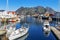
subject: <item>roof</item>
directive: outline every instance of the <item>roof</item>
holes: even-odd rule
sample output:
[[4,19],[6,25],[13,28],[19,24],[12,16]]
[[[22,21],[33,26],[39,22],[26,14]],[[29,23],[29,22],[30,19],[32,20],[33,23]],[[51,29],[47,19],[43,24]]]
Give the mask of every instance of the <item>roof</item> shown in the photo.
[[13,13],[11,14],[15,14],[15,11],[8,11],[8,14]]

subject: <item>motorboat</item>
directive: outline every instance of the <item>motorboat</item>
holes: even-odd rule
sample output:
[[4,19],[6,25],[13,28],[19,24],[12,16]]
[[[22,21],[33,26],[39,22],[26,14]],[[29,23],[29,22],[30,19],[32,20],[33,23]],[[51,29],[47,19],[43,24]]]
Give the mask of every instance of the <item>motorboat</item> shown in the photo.
[[44,22],[43,26],[44,24],[43,29],[44,34],[45,34],[49,35],[50,31],[50,26],[48,21],[47,21],[45,22]]
[[49,22],[44,22],[43,26],[44,24],[43,29],[45,31],[50,31],[50,26]]
[[[7,32],[10,32],[6,35],[8,35],[8,39],[11,40],[13,40],[23,36],[28,33],[29,27],[20,26],[22,27],[16,30],[15,31],[15,27],[14,29],[10,28],[10,31]],[[9,33],[10,33],[10,34],[9,35]]]

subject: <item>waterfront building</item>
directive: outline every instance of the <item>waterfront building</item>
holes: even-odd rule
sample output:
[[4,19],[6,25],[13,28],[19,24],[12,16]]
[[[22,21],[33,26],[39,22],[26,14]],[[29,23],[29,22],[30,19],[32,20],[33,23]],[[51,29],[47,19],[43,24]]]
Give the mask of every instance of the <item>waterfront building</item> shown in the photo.
[[0,21],[4,21],[2,22],[7,21],[8,18],[9,20],[10,21],[16,21],[18,17],[17,16],[15,12],[13,11],[7,11],[9,12],[5,11],[1,11],[3,12],[0,12]]
[[11,18],[16,17],[15,12],[11,11],[6,12],[8,11],[3,11],[5,12],[0,12],[0,18]]
[[49,17],[49,12],[47,12],[43,15],[46,17]]

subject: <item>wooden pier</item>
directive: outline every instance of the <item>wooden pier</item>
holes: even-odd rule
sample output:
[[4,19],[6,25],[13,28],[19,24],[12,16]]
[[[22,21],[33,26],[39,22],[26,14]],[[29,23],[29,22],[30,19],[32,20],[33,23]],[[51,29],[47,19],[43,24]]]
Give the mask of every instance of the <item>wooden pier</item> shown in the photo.
[[51,30],[53,33],[57,38],[57,40],[60,40],[60,31],[55,28],[56,27],[51,27]]

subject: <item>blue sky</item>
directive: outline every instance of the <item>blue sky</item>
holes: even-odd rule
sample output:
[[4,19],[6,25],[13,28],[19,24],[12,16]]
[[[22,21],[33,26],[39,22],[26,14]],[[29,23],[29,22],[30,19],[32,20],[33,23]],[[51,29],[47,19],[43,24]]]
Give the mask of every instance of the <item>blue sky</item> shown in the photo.
[[[8,10],[13,10],[14,11],[21,7],[21,6],[26,7],[31,7],[40,6],[47,7],[47,6],[52,8],[57,11],[58,11],[59,7],[58,9],[58,0],[8,0],[8,6]],[[7,9],[6,6],[6,2],[7,0],[0,0],[0,10],[4,9],[5,11]]]

